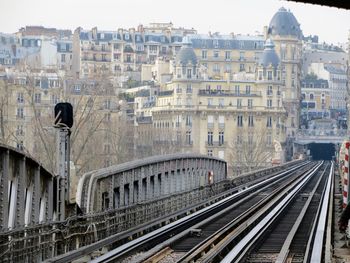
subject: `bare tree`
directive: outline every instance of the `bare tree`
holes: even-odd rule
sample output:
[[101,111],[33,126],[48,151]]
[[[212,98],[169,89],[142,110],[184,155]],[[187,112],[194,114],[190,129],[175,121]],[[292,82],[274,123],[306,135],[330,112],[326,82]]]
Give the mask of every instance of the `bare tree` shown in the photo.
[[262,129],[254,127],[248,128],[243,128],[236,137],[233,141],[229,142],[229,164],[232,168],[234,173],[239,174],[243,172],[247,172],[261,168],[265,167],[271,164],[271,160],[273,153],[272,137],[269,133],[268,129]]

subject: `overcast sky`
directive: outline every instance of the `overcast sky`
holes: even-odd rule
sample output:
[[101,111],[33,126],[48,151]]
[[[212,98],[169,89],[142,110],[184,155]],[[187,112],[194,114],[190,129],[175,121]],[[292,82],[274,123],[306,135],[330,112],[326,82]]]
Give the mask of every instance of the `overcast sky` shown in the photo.
[[211,1],[205,0],[178,0],[172,1],[160,0],[60,0],[0,0],[0,32],[12,33],[26,25],[38,25],[75,30],[79,25],[85,29],[90,29],[95,26],[102,30],[115,30],[119,28],[137,27],[140,23],[146,25],[151,22],[173,22],[174,26],[178,26],[197,29],[199,33],[218,32],[225,34],[232,32],[236,34],[253,34],[257,31],[262,32],[264,25],[268,25],[275,12],[282,6],[292,11],[300,24],[304,35],[314,34],[319,35],[321,41],[334,44],[347,42],[350,26],[350,11],[341,9],[275,0],[215,0]]

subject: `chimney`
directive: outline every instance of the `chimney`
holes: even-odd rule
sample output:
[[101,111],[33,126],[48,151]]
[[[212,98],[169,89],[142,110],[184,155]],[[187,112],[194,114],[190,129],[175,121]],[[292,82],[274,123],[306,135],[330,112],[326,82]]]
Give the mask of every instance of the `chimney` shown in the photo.
[[264,39],[267,40],[268,38],[268,27],[266,26],[265,25],[263,30],[264,34]]
[[93,27],[95,28],[92,28],[91,33],[92,31],[92,39],[97,40],[97,30],[98,32],[97,27]]

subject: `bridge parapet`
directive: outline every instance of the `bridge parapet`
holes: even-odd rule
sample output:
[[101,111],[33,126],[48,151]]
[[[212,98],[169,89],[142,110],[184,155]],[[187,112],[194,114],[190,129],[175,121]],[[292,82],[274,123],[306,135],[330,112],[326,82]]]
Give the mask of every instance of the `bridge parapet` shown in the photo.
[[4,231],[34,225],[41,223],[52,221],[53,217],[54,199],[54,194],[53,175],[44,168],[36,161],[31,157],[11,147],[0,145],[0,232]]
[[308,129],[306,130],[299,130],[297,133],[295,142],[299,144],[321,143],[334,143],[334,144],[343,142],[348,135],[348,134],[347,130],[339,129],[341,130],[329,129]]
[[78,204],[85,213],[92,213],[129,206],[141,202],[157,199],[170,194],[174,194],[205,186],[225,180],[227,175],[227,165],[225,161],[217,158],[193,154],[171,154],[173,155],[155,156],[118,165],[113,166],[84,174],[79,181],[76,199]]

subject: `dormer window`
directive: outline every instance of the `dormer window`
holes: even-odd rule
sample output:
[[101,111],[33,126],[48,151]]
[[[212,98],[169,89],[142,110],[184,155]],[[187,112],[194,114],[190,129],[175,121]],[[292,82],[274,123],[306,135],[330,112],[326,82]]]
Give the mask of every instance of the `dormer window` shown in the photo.
[[213,41],[214,47],[214,48],[218,48],[219,44],[218,43],[218,39],[216,39]]
[[267,78],[268,80],[272,80],[272,71],[268,71],[267,74],[268,75]]
[[187,69],[187,78],[192,78],[192,69]]

